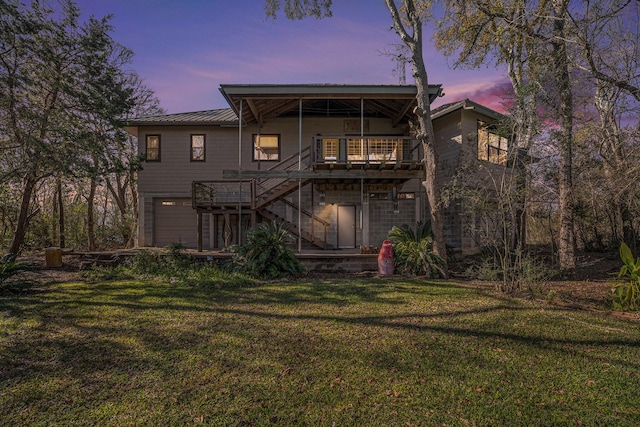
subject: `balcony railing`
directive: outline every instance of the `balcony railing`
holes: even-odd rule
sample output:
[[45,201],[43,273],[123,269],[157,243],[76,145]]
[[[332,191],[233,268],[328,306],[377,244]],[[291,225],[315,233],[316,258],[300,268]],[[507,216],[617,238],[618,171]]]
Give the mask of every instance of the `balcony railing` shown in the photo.
[[236,206],[239,204],[245,207],[251,207],[253,199],[252,188],[252,180],[230,180],[228,181],[198,181],[192,183],[192,208],[206,208],[226,206]]
[[344,136],[318,136],[313,139],[312,147],[313,151],[312,156],[314,165],[347,164],[376,165],[387,164],[391,165],[416,163],[421,161],[421,145],[417,140],[409,137],[371,136],[362,137]]

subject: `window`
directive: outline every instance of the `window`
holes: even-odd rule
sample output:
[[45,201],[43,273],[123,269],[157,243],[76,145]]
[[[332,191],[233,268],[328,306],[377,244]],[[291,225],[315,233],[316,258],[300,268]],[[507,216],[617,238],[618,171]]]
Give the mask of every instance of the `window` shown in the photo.
[[507,161],[508,145],[508,138],[499,134],[495,125],[491,125],[481,121],[478,121],[478,159],[488,161],[495,164],[506,165]]
[[415,200],[415,193],[413,192],[399,192],[397,195],[397,199],[400,200]]
[[387,192],[376,192],[374,193],[370,193],[369,195],[369,199],[372,200],[388,200],[389,198],[389,193]]
[[338,159],[339,149],[339,140],[336,138],[322,138],[322,158],[325,160],[334,161]]
[[351,138],[347,140],[347,161],[364,161],[366,156],[365,155],[365,148],[364,139],[360,138]]
[[280,135],[257,135],[253,134],[253,161],[280,161]]
[[198,162],[198,161],[203,162],[205,161],[205,134],[192,134],[191,137],[191,158],[190,156],[191,161]]
[[399,139],[383,138],[369,138],[369,159],[374,161],[397,160],[399,148],[402,149]]
[[146,161],[151,162],[160,162],[160,135],[146,135],[146,145],[145,149],[146,157]]

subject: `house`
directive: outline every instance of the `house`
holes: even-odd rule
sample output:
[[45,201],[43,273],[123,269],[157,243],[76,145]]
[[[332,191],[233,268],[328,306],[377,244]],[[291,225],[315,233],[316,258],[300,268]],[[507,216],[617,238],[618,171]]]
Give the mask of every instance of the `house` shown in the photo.
[[[494,183],[508,181],[508,177],[513,173],[510,139],[504,129],[505,117],[500,113],[467,99],[446,104],[432,110],[432,120],[439,157],[439,176],[445,188],[451,187],[455,179],[458,189],[465,187],[480,198],[480,192],[474,191],[478,187],[483,187],[483,194],[490,195],[489,199],[495,199]],[[447,245],[456,251],[464,253],[474,252],[487,242],[479,236],[477,230],[487,225],[487,218],[479,218],[475,211],[473,202],[462,197],[452,197],[444,211],[444,226]],[[501,229],[500,218],[496,217],[488,219],[496,222],[494,232],[499,234]]]
[[[422,146],[412,135],[411,122],[417,91],[413,85],[224,85],[219,89],[231,108],[198,112],[138,118],[130,122],[127,131],[138,137],[139,151],[147,156],[138,179],[139,209],[137,245],[142,246],[162,246],[179,241],[187,247],[202,249],[220,249],[242,241],[250,227],[260,221],[285,222],[296,237],[299,250],[358,250],[370,246],[379,247],[393,225],[412,225],[428,217],[428,207],[421,182],[424,176]],[[467,100],[440,107],[433,112],[443,185],[452,177],[464,151],[481,152],[479,161],[501,163],[506,142],[488,137],[487,130],[502,117],[498,113]],[[474,243],[464,237],[464,225],[454,205],[446,210],[446,232],[449,245],[461,250]],[[441,85],[431,85],[428,89],[431,102],[442,94]]]

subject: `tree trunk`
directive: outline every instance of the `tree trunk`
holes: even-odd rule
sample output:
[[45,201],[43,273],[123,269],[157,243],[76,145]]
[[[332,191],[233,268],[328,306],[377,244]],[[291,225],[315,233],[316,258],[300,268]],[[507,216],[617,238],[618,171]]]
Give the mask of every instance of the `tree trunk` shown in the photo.
[[[135,232],[136,224],[129,224],[127,220],[127,214],[130,208],[127,203],[127,189],[130,188],[128,184],[129,178],[125,177],[124,182],[121,181],[120,176],[116,174],[115,177],[115,187],[111,179],[107,178],[107,188],[116,202],[119,210],[120,218],[122,225],[122,236],[125,243],[125,247],[133,247],[135,236]],[[137,211],[133,216],[137,219]]]
[[91,178],[90,183],[90,191],[89,195],[87,199],[87,225],[88,247],[89,251],[93,251],[96,249],[95,236],[95,218],[94,205],[96,189],[97,186],[95,178]]
[[57,199],[59,216],[58,217],[59,241],[59,247],[64,249],[66,244],[65,233],[65,223],[64,204],[63,189],[62,182],[60,178],[56,178],[57,193],[58,197]]
[[406,14],[411,25],[412,35],[408,34],[399,15],[398,10],[393,0],[385,0],[394,22],[394,28],[411,53],[413,73],[417,90],[417,106],[415,110],[419,132],[416,137],[421,141],[424,153],[425,179],[423,183],[429,205],[433,238],[433,251],[444,261],[445,266],[441,273],[445,276],[447,275],[447,257],[444,230],[444,221],[440,183],[438,177],[438,155],[435,145],[435,140],[431,118],[429,94],[429,82],[422,52],[422,21],[413,0],[405,0]]
[[569,66],[570,62],[568,55],[565,28],[565,20],[568,4],[568,0],[553,0],[553,7],[554,12],[552,48],[553,62],[558,93],[558,104],[560,120],[558,134],[558,145],[560,153],[560,161],[558,179],[560,228],[558,249],[560,268],[565,271],[575,271],[575,243],[573,209],[574,200],[572,174],[573,118],[573,107]]
[[31,218],[30,210],[31,200],[35,186],[38,181],[35,177],[31,176],[25,177],[20,208],[13,239],[9,248],[9,252],[15,254],[19,254],[23,244],[29,221]]

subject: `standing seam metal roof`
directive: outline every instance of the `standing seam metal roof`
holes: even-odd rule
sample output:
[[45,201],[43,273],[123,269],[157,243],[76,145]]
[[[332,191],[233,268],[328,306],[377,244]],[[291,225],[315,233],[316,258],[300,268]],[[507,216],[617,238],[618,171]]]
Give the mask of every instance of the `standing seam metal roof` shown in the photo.
[[200,124],[207,125],[218,124],[222,125],[227,124],[238,124],[238,118],[234,111],[230,108],[209,110],[195,112],[191,112],[163,115],[142,117],[136,118],[129,121],[128,126],[135,126],[160,124],[183,125],[196,125]]

